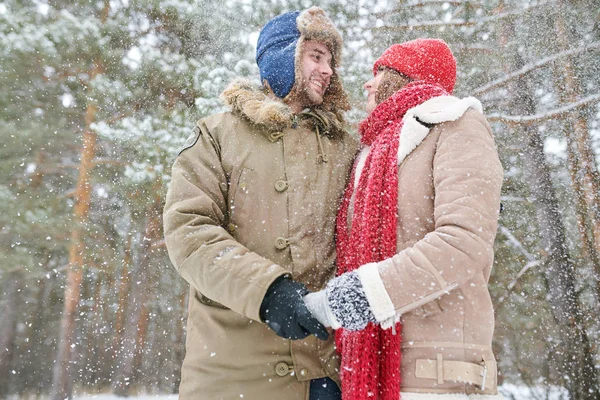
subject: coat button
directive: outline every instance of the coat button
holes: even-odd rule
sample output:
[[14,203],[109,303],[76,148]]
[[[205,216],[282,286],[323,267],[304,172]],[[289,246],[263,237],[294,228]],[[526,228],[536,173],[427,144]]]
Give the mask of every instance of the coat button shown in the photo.
[[284,362],[279,362],[275,367],[275,372],[277,375],[282,377],[287,375],[289,373],[290,369],[288,365]]
[[287,181],[283,180],[279,180],[275,183],[275,187],[276,191],[281,192],[282,192],[288,189],[289,185],[289,184]]
[[278,237],[275,242],[275,245],[276,249],[282,250],[286,248],[289,244],[288,240],[282,237]]
[[235,231],[236,227],[236,225],[232,223],[229,223],[228,226],[228,230],[231,234],[232,233]]
[[308,372],[305,368],[302,368],[300,371],[300,375],[302,376],[306,376]]

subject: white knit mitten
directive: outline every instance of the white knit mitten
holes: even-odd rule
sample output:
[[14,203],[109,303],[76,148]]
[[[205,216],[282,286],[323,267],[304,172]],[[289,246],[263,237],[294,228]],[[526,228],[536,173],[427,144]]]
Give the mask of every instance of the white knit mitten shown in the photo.
[[335,317],[328,303],[326,290],[322,290],[317,292],[307,294],[303,299],[307,307],[316,319],[325,326],[335,329],[339,329],[341,325]]

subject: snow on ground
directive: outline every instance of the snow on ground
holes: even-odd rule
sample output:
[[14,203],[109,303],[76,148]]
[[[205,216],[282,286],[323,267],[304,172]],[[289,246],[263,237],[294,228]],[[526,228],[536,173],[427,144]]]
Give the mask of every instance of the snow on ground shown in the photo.
[[[542,387],[530,388],[523,386],[519,386],[511,384],[505,384],[498,388],[507,400],[569,400],[564,389],[555,387],[549,388]],[[74,400],[122,400],[124,399],[111,394],[93,394],[83,395],[74,395]],[[177,394],[169,395],[161,395],[147,394],[145,395],[140,395],[127,398],[127,400],[178,400]]]
[[150,394],[134,396],[125,398],[110,394],[89,394],[85,395],[84,394],[80,395],[75,395],[74,400],[131,400],[177,400],[179,395],[175,394],[167,395],[165,394],[160,395]]
[[568,395],[564,388],[556,387],[543,387],[541,386],[532,388],[510,384],[505,384],[499,387],[500,394],[503,394],[506,400],[568,400]]

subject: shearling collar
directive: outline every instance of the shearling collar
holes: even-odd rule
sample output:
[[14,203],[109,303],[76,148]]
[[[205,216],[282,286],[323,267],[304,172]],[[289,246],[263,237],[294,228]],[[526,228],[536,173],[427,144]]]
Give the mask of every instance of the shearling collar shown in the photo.
[[256,125],[262,127],[266,133],[284,130],[291,127],[299,120],[295,117],[300,117],[300,123],[305,120],[312,121],[319,129],[320,133],[335,137],[343,132],[343,121],[334,113],[316,107],[301,113],[296,116],[288,106],[280,100],[269,97],[263,89],[252,84],[246,79],[236,79],[228,85],[221,95],[223,102],[230,107],[233,113],[242,116]]
[[404,122],[400,134],[401,139],[398,151],[398,165],[422,142],[431,129],[423,124],[437,124],[445,122],[458,120],[470,107],[482,113],[483,109],[481,103],[475,97],[469,97],[461,99],[453,96],[440,96],[431,99],[407,111],[403,119]]
[[[400,141],[398,149],[397,164],[400,165],[405,159],[425,138],[429,133],[431,128],[423,124],[437,124],[445,122],[458,120],[470,107],[481,113],[483,110],[481,103],[475,97],[469,97],[462,99],[452,96],[439,96],[431,99],[407,111],[403,118],[403,123],[400,135]],[[370,146],[365,146],[359,154],[356,167],[355,178],[355,188],[357,186],[368,155],[370,151]]]

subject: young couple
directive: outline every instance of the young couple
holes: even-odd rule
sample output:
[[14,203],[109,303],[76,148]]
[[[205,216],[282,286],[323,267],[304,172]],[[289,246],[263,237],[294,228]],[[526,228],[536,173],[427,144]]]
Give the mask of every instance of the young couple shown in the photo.
[[391,46],[375,62],[372,79],[366,83],[368,117],[359,125],[360,147],[344,130],[343,112],[350,107],[336,70],[341,60],[342,39],[321,8],[312,7],[304,11],[284,13],[268,22],[260,33],[256,55],[262,87],[236,79],[221,96],[232,111],[200,119],[192,137],[175,161],[164,214],[165,236],[170,258],[190,287],[186,350],[180,389],[181,399],[369,399],[498,400],[496,364],[491,346],[495,318],[487,285],[493,261],[493,244],[497,227],[502,170],[490,128],[476,99],[452,97],[456,76],[456,62],[448,46],[441,40],[421,39]]

